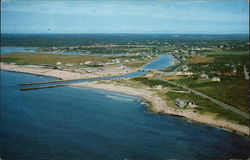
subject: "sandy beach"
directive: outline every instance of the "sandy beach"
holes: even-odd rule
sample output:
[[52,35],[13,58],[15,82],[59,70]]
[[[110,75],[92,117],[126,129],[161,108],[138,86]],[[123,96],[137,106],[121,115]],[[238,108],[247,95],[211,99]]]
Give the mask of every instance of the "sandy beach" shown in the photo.
[[[177,116],[185,117],[186,118],[197,122],[206,124],[220,128],[236,132],[242,134],[249,135],[249,127],[230,122],[220,119],[215,119],[214,117],[207,115],[201,115],[195,112],[191,109],[187,110],[175,109],[167,106],[166,102],[152,92],[142,89],[138,89],[122,86],[111,84],[104,84],[96,82],[82,82],[78,83],[73,83],[68,85],[75,86],[88,87],[107,90],[112,91],[138,96],[147,101],[151,103],[150,111],[163,114],[169,114]],[[1,63],[1,70],[5,70],[17,72],[27,73],[39,75],[55,77],[64,80],[81,79],[90,78],[105,77],[105,75],[109,74],[109,76],[121,75],[120,70],[116,71],[113,67],[113,72],[109,73],[108,71],[92,74],[94,73],[82,73],[62,70],[43,68],[45,67],[34,66],[20,65]],[[125,72],[124,74],[136,71],[138,69],[132,69]]]
[[68,70],[63,70],[47,68],[42,66],[26,65],[17,65],[12,63],[10,64],[5,63],[1,62],[0,66],[1,70],[13,71],[18,72],[34,74],[38,75],[49,76],[58,78],[62,80],[82,79],[94,78],[107,77],[122,75],[134,72],[138,70],[140,68],[132,68],[122,69],[119,67],[106,67],[102,70],[97,72],[91,73],[86,72],[87,68],[85,70],[84,68],[80,69]]
[[175,109],[167,106],[166,102],[163,99],[156,95],[152,92],[142,89],[137,89],[123,86],[119,86],[112,84],[104,84],[96,82],[82,82],[78,83],[73,83],[69,85],[74,86],[88,87],[92,88],[101,89],[118,92],[127,94],[132,95],[138,96],[145,100],[150,102],[151,106],[150,107],[150,111],[162,114],[170,114],[172,115],[184,117],[193,121],[210,125],[219,128],[223,129],[228,130],[249,136],[249,127],[237,124],[220,119],[215,119],[214,117],[207,115],[201,115],[197,113],[196,113],[191,109],[187,110]]

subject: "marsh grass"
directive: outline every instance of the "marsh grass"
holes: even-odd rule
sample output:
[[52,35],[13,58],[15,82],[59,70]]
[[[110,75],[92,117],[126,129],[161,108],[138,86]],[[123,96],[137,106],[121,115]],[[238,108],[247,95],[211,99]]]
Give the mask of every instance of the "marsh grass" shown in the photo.
[[90,55],[64,55],[60,54],[44,53],[29,53],[21,52],[19,53],[9,54],[5,55],[1,55],[1,62],[14,63],[18,64],[19,65],[52,65],[50,66],[56,65],[57,62],[60,62],[64,64],[69,63],[76,64],[83,63],[87,61],[97,62],[98,61],[105,61],[108,59],[105,57],[98,57]]

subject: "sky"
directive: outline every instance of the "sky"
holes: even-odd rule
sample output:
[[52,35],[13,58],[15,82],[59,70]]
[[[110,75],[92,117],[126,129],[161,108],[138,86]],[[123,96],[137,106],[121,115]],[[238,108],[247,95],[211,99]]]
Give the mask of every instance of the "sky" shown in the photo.
[[165,33],[172,34],[176,33],[191,34],[249,34],[249,1],[245,0],[152,0],[102,0],[91,0],[87,1],[73,0],[69,1],[65,0],[60,1],[50,0],[27,0],[3,0],[1,3],[1,32],[4,33],[87,33]]

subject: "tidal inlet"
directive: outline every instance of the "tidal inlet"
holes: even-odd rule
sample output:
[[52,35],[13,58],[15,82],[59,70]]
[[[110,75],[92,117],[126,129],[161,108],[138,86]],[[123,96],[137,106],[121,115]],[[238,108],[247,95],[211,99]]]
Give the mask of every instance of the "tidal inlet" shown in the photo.
[[244,0],[233,1],[219,0],[210,1],[180,0],[157,1],[125,0],[105,1],[94,0],[86,1],[47,1],[43,0],[29,1],[3,0],[1,4],[1,16],[0,95],[0,159],[5,160],[129,160],[220,160],[238,159],[245,160],[250,159],[249,117],[249,2]]

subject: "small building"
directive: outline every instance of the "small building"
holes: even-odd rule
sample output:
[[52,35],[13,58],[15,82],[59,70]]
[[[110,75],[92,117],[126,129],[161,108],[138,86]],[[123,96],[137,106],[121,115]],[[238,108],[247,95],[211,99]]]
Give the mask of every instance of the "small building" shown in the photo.
[[208,73],[213,74],[219,74],[221,72],[217,71],[211,71]]
[[154,89],[163,90],[165,88],[161,85],[157,85],[153,87]]
[[208,75],[204,73],[200,75],[200,78],[204,80],[209,79]]
[[127,69],[125,68],[127,67],[123,66],[118,67],[121,69]]
[[220,78],[218,77],[214,77],[213,76],[212,81],[216,82],[220,82]]
[[85,64],[91,64],[93,62],[91,61],[86,61]]
[[178,107],[183,108],[186,106],[196,105],[195,104],[195,103],[189,100],[177,98],[177,100],[176,98],[174,102]]
[[56,65],[61,65],[62,63],[61,62],[57,62]]
[[182,70],[185,71],[189,70],[189,67],[188,66],[184,65]]
[[73,64],[72,63],[68,63],[66,64],[65,65],[65,66],[72,67],[73,67]]

